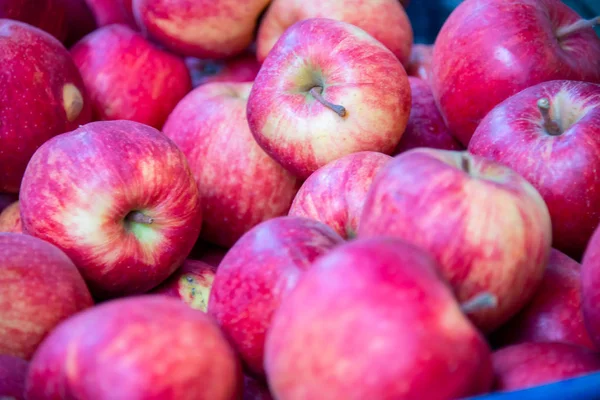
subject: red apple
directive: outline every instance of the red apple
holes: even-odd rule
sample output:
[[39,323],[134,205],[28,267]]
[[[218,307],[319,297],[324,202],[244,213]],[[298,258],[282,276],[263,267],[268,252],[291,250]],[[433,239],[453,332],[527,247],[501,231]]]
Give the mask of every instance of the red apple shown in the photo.
[[359,152],[345,156],[326,165],[317,170],[305,181],[295,197],[288,215],[310,218],[326,224],[333,228],[342,238],[352,238],[356,236],[359,220],[362,213],[367,193],[374,178],[381,168],[393,158],[385,154],[374,152]]
[[268,387],[261,382],[248,376],[244,376],[244,381],[243,400],[273,400],[273,399],[269,390]]
[[202,219],[198,189],[185,157],[172,141],[160,132],[148,126],[129,121],[92,122],[72,132],[61,135],[45,143],[35,154],[26,170],[20,195],[21,216],[24,232],[44,239],[58,246],[74,261],[96,296],[103,298],[146,292],[166,279],[185,259],[198,237]]
[[388,238],[375,238],[355,241],[339,247],[316,261],[281,305],[274,318],[266,339],[265,362],[269,385],[276,399],[442,399],[459,398],[488,391],[492,383],[491,351],[484,338],[462,313],[449,287],[438,275],[436,263],[427,253],[400,240]]
[[42,240],[26,235],[11,233],[0,233],[0,301],[0,354],[10,355],[29,359],[45,336],[59,323],[70,316],[93,305],[91,295],[75,265],[64,253],[54,246]]
[[296,178],[288,172],[261,149],[252,136],[246,117],[246,104],[252,83],[211,83],[195,89],[180,102],[171,114],[163,129],[164,133],[174,141],[187,157],[199,187],[204,217],[201,237],[209,242],[229,248],[247,231],[262,221],[287,213],[299,185]]
[[33,400],[49,400],[71,398],[103,400],[116,399],[179,400],[233,400],[241,397],[242,375],[239,362],[233,350],[215,323],[206,314],[190,308],[176,299],[154,295],[115,300],[97,306],[66,321],[54,330],[42,344],[31,362],[26,383],[26,398]]
[[273,0],[260,24],[257,40],[257,57],[262,63],[275,45],[277,41],[288,28],[299,21],[315,17],[328,18],[343,21],[361,28],[384,45],[404,64],[408,63],[410,56],[413,39],[413,33],[410,21],[404,9],[398,0],[380,0],[374,1],[352,0]]
[[502,102],[487,115],[476,130],[469,146],[470,152],[496,161],[512,168],[528,180],[540,192],[548,207],[552,219],[553,235],[553,246],[579,260],[589,239],[600,222],[600,175],[596,174],[600,166],[600,159],[597,152],[600,145],[600,85],[573,81],[552,81],[539,84],[524,90]]
[[481,120],[498,104],[512,95],[526,88],[545,81],[561,79],[578,80],[600,83],[600,40],[591,27],[595,21],[583,22],[578,14],[559,0],[466,0],[457,7],[446,21],[436,39],[431,64],[430,81],[437,101],[452,133],[466,146]]
[[265,334],[270,325],[272,316],[282,300],[293,288],[303,273],[315,259],[344,241],[331,228],[316,221],[297,217],[280,217],[263,222],[245,234],[228,252],[218,268],[209,300],[208,313],[215,317],[223,330],[230,339],[247,367],[255,376],[264,374],[263,359]]
[[7,400],[24,400],[24,395],[25,381],[28,368],[28,363],[21,358],[7,355],[0,355],[0,398]]
[[131,10],[131,0],[85,0],[93,12],[97,25],[100,27],[113,24],[124,24],[133,29],[138,29]]
[[2,152],[0,156],[0,191],[14,193],[18,191],[27,163],[37,148],[53,136],[75,129],[79,125],[89,122],[91,118],[91,109],[81,76],[67,50],[54,38],[45,32],[23,23],[15,21],[0,19],[0,64],[2,68],[2,84],[0,84],[0,148]]
[[431,61],[433,50],[433,45],[419,44],[413,44],[410,59],[406,67],[407,75],[415,77],[428,81],[431,69]]
[[67,21],[66,14],[67,10],[62,0],[0,0],[0,19],[9,19],[23,22],[38,28],[48,33],[56,38],[61,42],[66,38],[67,30]]
[[66,12],[66,18],[68,30],[65,44],[70,47],[83,37],[96,29],[97,25],[95,19],[94,14],[85,0],[59,0],[64,4]]
[[191,76],[193,87],[212,82],[253,82],[260,68],[260,64],[253,53],[247,53],[236,57],[225,60],[208,60],[191,57],[187,57],[185,61]]
[[164,282],[150,293],[162,294],[178,298],[182,300],[192,308],[201,311],[206,312],[210,293],[216,271],[216,267],[201,261],[193,260],[188,259]]
[[491,332],[516,314],[533,296],[542,279],[549,255],[551,242],[551,224],[547,208],[539,194],[527,181],[509,168],[465,152],[425,149],[415,149],[398,156],[380,171],[373,183],[367,198],[359,225],[359,237],[386,235],[403,239],[429,251],[440,264],[442,275],[450,282],[460,302],[464,302],[483,292],[488,292],[497,297],[498,305],[492,309],[480,310],[469,315],[476,325],[485,332]]
[[244,51],[252,42],[258,17],[271,0],[133,0],[133,11],[136,21],[145,33],[173,51],[182,55],[203,58],[223,58],[233,56]]
[[410,110],[410,87],[404,69],[396,57],[379,42],[359,28],[344,22],[323,18],[315,18],[296,23],[283,34],[265,61],[254,83],[248,102],[248,121],[255,139],[272,157],[297,176],[304,179],[317,169],[334,160],[359,151],[377,151],[390,154],[398,143],[406,127]]
[[16,201],[2,211],[0,213],[0,232],[7,232],[22,233],[22,227],[20,213],[19,203],[20,202]]
[[0,212],[2,212],[5,208],[9,206],[18,200],[18,196],[17,194],[7,193],[0,193]]
[[582,297],[582,305],[585,324],[592,339],[598,348],[600,348],[600,227],[595,232],[590,240],[584,255],[581,271]]
[[398,154],[411,149],[420,147],[424,147],[448,150],[460,150],[465,149],[451,134],[437,106],[429,85],[427,82],[421,79],[409,76],[409,80],[412,98],[412,104],[408,124],[404,133],[393,154]]
[[595,347],[585,327],[582,310],[582,296],[580,266],[577,262],[553,248],[543,280],[532,299],[523,309],[494,335],[497,340],[504,344],[514,344],[528,342],[558,342],[575,344],[595,350]]
[[524,389],[584,375],[600,370],[600,357],[590,350],[579,346],[563,343],[524,343],[507,347],[496,351],[492,356],[496,379],[495,384],[495,389],[501,391],[510,391]]
[[72,48],[71,53],[75,62],[80,70],[92,101],[95,118],[103,120],[113,120],[126,119],[146,124],[160,129],[168,116],[180,99],[184,97],[191,88],[191,81],[187,69],[183,60],[160,49],[144,39],[142,35],[123,25],[112,25],[97,30],[84,38]]

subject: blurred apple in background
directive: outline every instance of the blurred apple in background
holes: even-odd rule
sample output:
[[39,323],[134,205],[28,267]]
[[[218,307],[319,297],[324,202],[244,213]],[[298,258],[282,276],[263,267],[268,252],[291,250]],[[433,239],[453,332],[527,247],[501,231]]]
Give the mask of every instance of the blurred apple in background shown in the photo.
[[20,195],[21,216],[24,232],[45,239],[61,248],[76,264],[95,296],[102,298],[144,293],[164,281],[184,261],[198,237],[202,218],[198,189],[185,157],[175,144],[159,131],[147,126],[129,121],[106,121],[90,123],[72,132],[61,135],[45,143],[35,154],[28,166]]
[[288,215],[314,219],[330,226],[341,236],[346,239],[355,237],[358,229],[359,220],[362,213],[367,193],[375,176],[383,166],[387,164],[392,158],[385,154],[374,152],[359,152],[345,156],[318,169],[304,182],[294,199]]
[[560,0],[465,0],[452,12],[439,33],[434,46],[430,79],[436,99],[452,133],[466,146],[478,125],[490,110],[510,96],[526,88],[545,81],[562,79],[586,81],[600,83],[600,39],[592,29],[593,21],[582,24],[580,16]]
[[70,47],[84,36],[88,34],[97,28],[97,26],[94,15],[86,0],[60,0],[64,6],[66,12],[67,32],[67,36],[65,40],[65,46]]
[[2,152],[0,159],[0,191],[16,193],[19,189],[26,166],[36,149],[46,141],[55,135],[75,129],[79,125],[89,122],[91,118],[91,105],[86,94],[81,76],[69,53],[58,40],[41,30],[20,22],[0,18],[0,59],[2,82],[0,86],[0,148]]
[[22,227],[20,215],[19,201],[13,203],[0,212],[0,232],[5,232],[22,233]]
[[249,52],[226,60],[208,60],[191,57],[184,58],[191,76],[192,84],[194,88],[200,85],[212,82],[252,82],[260,69],[260,64],[253,53]]
[[410,59],[406,67],[407,75],[415,77],[428,81],[431,69],[431,60],[433,52],[433,45],[419,44],[414,44],[411,51]]
[[0,398],[7,400],[24,400],[25,381],[28,368],[28,363],[24,360],[17,357],[6,355],[0,355]]
[[9,206],[15,202],[18,201],[18,194],[6,193],[0,193],[0,212],[2,212],[5,208]]
[[90,8],[93,12],[97,25],[101,27],[113,24],[124,24],[135,30],[139,30],[131,12],[131,0],[85,0]]
[[272,157],[297,176],[304,179],[320,167],[343,156],[360,151],[377,151],[390,154],[399,141],[406,127],[410,110],[410,88],[405,70],[395,56],[379,42],[362,30],[347,23],[324,18],[315,18],[296,23],[283,34],[263,64],[254,83],[248,102],[248,121],[255,139]]
[[267,386],[261,382],[248,376],[244,376],[244,383],[243,400],[274,400]]
[[[67,11],[63,0],[2,0],[0,3],[0,19],[9,19],[23,22],[38,28],[50,34],[60,41],[66,40],[68,26],[66,14]],[[5,61],[2,61],[3,66]]]
[[123,25],[111,25],[95,31],[78,42],[71,50],[73,59],[80,70],[92,102],[95,118],[102,120],[131,120],[149,125],[160,129],[175,106],[188,92],[191,88],[190,76],[183,60],[160,49],[144,39],[142,35]]

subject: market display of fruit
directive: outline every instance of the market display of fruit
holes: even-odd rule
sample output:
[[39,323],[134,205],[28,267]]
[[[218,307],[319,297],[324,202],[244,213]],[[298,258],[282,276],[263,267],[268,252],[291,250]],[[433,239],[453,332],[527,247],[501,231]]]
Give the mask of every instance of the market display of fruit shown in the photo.
[[590,378],[600,391],[600,33],[600,6],[583,16],[561,0],[462,0],[453,10],[431,43],[419,42],[409,8],[419,1],[375,0],[0,0],[0,400],[446,400],[515,395],[514,399],[533,396],[530,391],[573,381],[536,399],[599,399],[598,390],[568,394],[578,379]]

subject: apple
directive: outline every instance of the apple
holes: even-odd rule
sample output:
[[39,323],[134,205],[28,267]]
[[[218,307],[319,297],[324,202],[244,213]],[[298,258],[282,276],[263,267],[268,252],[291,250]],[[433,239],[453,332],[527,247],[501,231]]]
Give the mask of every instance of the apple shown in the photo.
[[138,24],[146,34],[174,52],[182,55],[201,58],[224,58],[233,56],[243,52],[252,42],[257,21],[261,13],[267,6],[270,0],[223,0],[216,1],[210,0],[133,0],[133,14]]
[[268,387],[261,382],[248,376],[244,376],[244,381],[243,400],[273,400]]
[[7,207],[9,206],[18,200],[18,196],[17,194],[7,193],[0,193],[0,213]]
[[225,60],[212,60],[200,59],[193,57],[187,57],[185,61],[191,76],[192,84],[194,88],[203,84],[213,82],[253,82],[261,66],[254,53],[247,53]]
[[7,232],[22,233],[22,227],[20,213],[19,202],[17,201],[10,205],[0,212],[0,232]]
[[276,399],[442,399],[459,398],[485,392],[491,387],[493,377],[490,349],[484,338],[463,314],[447,283],[438,276],[436,262],[424,251],[398,239],[387,238],[357,239],[335,249],[318,259],[304,275],[296,287],[282,302],[275,314],[266,338],[265,363],[269,385]]
[[582,306],[585,324],[591,337],[597,348],[600,348],[600,276],[600,229],[598,227],[589,242],[583,258],[581,270],[582,300]]
[[540,192],[548,207],[552,220],[554,247],[580,260],[587,243],[600,221],[600,178],[597,174],[600,164],[597,152],[600,142],[598,127],[600,123],[600,84],[572,81],[549,81],[530,87],[509,98],[498,105],[484,118],[474,134],[469,146],[470,152],[493,160],[510,167],[527,179]]
[[82,277],[73,263],[64,253],[50,243],[31,236],[13,233],[0,233],[0,286],[2,290],[0,294],[0,354],[16,356],[28,360],[46,335],[59,323],[70,316],[93,305],[90,293]]
[[216,271],[216,267],[201,261],[188,259],[164,282],[156,288],[150,293],[167,295],[181,299],[192,308],[201,311],[206,312],[210,293]]
[[102,121],[88,124],[76,130],[53,138],[38,149],[28,166],[23,180],[20,202],[23,231],[53,243],[64,251],[76,264],[96,297],[105,298],[146,292],[161,283],[183,263],[198,237],[202,218],[198,189],[185,157],[172,141],[156,129],[131,121]]
[[410,59],[406,67],[407,74],[410,76],[419,78],[428,81],[431,69],[431,61],[433,50],[433,45],[425,44],[414,44],[412,47]]
[[358,229],[358,225],[368,191],[375,176],[392,158],[385,154],[365,151],[351,154],[331,162],[315,171],[302,185],[293,202],[288,215],[314,219],[330,226],[341,236],[346,239],[355,237]]
[[101,120],[113,120],[126,119],[146,124],[160,129],[175,106],[191,89],[191,80],[185,64],[183,60],[160,49],[146,40],[142,35],[123,25],[111,25],[99,29],[86,36],[71,49],[73,59],[80,70],[92,101],[95,118]]
[[254,139],[250,131],[246,117],[246,106],[252,83],[211,83],[196,88],[181,101],[170,115],[162,131],[175,142],[189,161],[200,191],[204,217],[201,237],[209,242],[229,248],[247,231],[262,221],[287,213],[299,185],[298,180],[264,152]]
[[0,192],[17,193],[26,167],[29,160],[37,148],[53,136],[75,129],[79,125],[89,122],[91,118],[91,108],[80,73],[67,51],[59,41],[45,32],[24,23],[0,18],[0,64],[2,68],[3,81],[0,87],[0,148],[2,152],[0,159]]
[[551,224],[547,207],[539,194],[526,180],[509,168],[466,152],[420,148],[398,155],[380,171],[370,189],[359,224],[358,237],[387,236],[396,237],[423,248],[431,253],[439,263],[441,273],[451,284],[460,302],[464,302],[483,292],[488,292],[496,297],[498,303],[496,307],[470,313],[469,317],[483,332],[489,333],[510,319],[531,299],[542,279],[549,257],[551,242]]
[[430,80],[436,100],[452,133],[466,146],[481,120],[499,103],[526,88],[542,82],[561,79],[586,81],[600,83],[600,41],[592,27],[600,18],[586,21],[560,0],[489,0],[484,2],[477,0],[465,0],[455,9],[443,25],[435,41],[431,65]]
[[0,19],[9,19],[23,22],[40,29],[50,34],[60,41],[62,41],[66,38],[67,30],[67,20],[66,15],[67,9],[61,0],[2,0],[0,3]]
[[18,357],[7,355],[0,355],[0,398],[7,400],[24,400],[24,395],[25,381],[28,368],[28,363],[24,360]]
[[90,8],[93,12],[97,25],[101,27],[113,24],[124,24],[132,29],[137,30],[138,28],[131,9],[131,0],[85,0]]
[[65,42],[66,46],[70,47],[83,37],[96,29],[97,26],[94,14],[86,1],[87,0],[60,0],[65,6],[67,26],[67,36]]
[[257,57],[262,63],[273,48],[278,40],[289,27],[302,20],[320,17],[343,21],[361,28],[384,45],[404,64],[408,63],[410,56],[413,39],[413,33],[410,21],[403,7],[398,0],[380,0],[374,1],[348,0],[341,2],[337,0],[273,0],[260,24],[257,39]]
[[465,148],[451,134],[437,106],[429,85],[427,82],[421,79],[410,76],[408,77],[411,90],[412,102],[408,123],[405,131],[393,154],[399,154],[403,152],[414,148],[423,147],[433,148],[447,150],[462,150]]
[[548,343],[524,343],[503,348],[493,353],[492,357],[496,379],[495,380],[495,389],[499,391],[513,391],[555,382],[591,373],[600,370],[600,357],[589,349],[571,344],[546,342]]
[[494,335],[496,340],[505,345],[529,342],[558,342],[575,344],[595,350],[595,346],[590,337],[585,327],[582,310],[582,297],[580,265],[574,260],[557,250],[553,249],[543,279],[531,301],[513,318]]
[[348,23],[325,18],[315,18],[298,22],[285,31],[262,65],[252,88],[247,107],[248,121],[253,134],[260,146],[287,169],[302,179],[306,179],[311,173],[328,163],[349,154],[361,151],[377,151],[390,154],[398,143],[407,125],[411,104],[410,88],[405,70],[393,53],[364,31]]
[[233,400],[241,397],[242,383],[242,373],[239,362],[233,350],[215,323],[206,314],[190,308],[176,299],[158,295],[147,295],[115,300],[96,306],[69,319],[55,329],[42,344],[31,362],[26,381],[26,399],[47,400],[70,398],[105,400],[118,398],[126,399],[196,400],[200,399],[223,400]]
[[270,325],[272,315],[315,259],[343,242],[342,238],[326,225],[303,217],[275,217],[258,225],[242,236],[230,250],[220,264],[215,277],[208,305],[208,313],[214,317],[233,344],[249,371],[256,376],[264,375],[263,359],[265,334]]

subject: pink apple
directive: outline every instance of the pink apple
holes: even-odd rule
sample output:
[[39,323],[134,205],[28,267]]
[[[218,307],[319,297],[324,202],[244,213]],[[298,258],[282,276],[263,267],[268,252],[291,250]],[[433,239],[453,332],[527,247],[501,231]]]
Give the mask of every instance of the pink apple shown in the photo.
[[101,27],[113,24],[124,24],[133,29],[138,29],[131,10],[131,0],[85,0],[93,12],[97,25]]
[[247,367],[254,375],[264,375],[263,359],[265,334],[270,325],[272,316],[282,300],[293,288],[304,272],[316,258],[324,254],[344,241],[331,228],[319,222],[299,217],[280,217],[263,222],[244,235],[228,252],[218,268],[209,300],[208,313],[215,317],[222,329],[230,339]]
[[496,161],[512,168],[528,180],[540,193],[548,206],[552,220],[553,232],[553,243],[555,247],[575,258],[580,259],[588,241],[600,221],[600,178],[597,174],[600,164],[597,152],[600,142],[599,130],[600,122],[600,85],[573,81],[549,81],[526,89],[502,102],[487,115],[476,130],[469,146],[470,152]]
[[528,87],[546,81],[561,79],[586,81],[600,83],[600,39],[591,27],[600,19],[584,22],[578,14],[559,0],[466,0],[457,7],[446,21],[436,39],[431,64],[430,81],[437,101],[452,133],[466,146],[481,120],[498,104],[512,95]]
[[398,156],[379,172],[371,187],[359,225],[358,238],[384,235],[403,239],[429,251],[439,263],[442,275],[450,282],[460,302],[464,302],[485,291],[497,297],[498,305],[492,309],[480,310],[469,315],[476,325],[486,333],[496,329],[519,311],[533,296],[542,279],[549,257],[551,241],[551,224],[547,208],[539,194],[527,181],[509,168],[465,152],[425,149],[415,149]]
[[125,298],[104,303],[69,319],[55,329],[42,344],[31,362],[26,383],[26,398],[32,400],[48,400],[72,398],[103,400],[123,399],[172,400],[233,400],[241,398],[242,376],[239,362],[233,350],[213,320],[203,313],[192,309],[176,299],[156,295]]
[[324,223],[330,226],[343,238],[352,238],[356,236],[359,220],[362,213],[367,193],[375,176],[392,158],[385,154],[374,152],[359,152],[345,156],[326,165],[317,170],[305,181],[295,197],[288,215],[310,218]]
[[265,364],[270,387],[276,399],[444,399],[459,398],[488,391],[493,379],[490,349],[484,338],[463,314],[446,282],[438,276],[436,263],[427,253],[400,240],[387,238],[357,240],[337,248],[317,260],[305,274],[296,287],[282,302],[274,317],[266,339]]
[[14,356],[4,355],[0,355],[0,398],[7,400],[24,400],[24,395],[25,381],[28,368],[28,363],[22,359]]
[[9,19],[23,22],[38,28],[48,33],[61,41],[65,39],[67,32],[67,20],[66,15],[67,9],[61,0],[0,0],[0,19]]
[[507,347],[496,351],[492,357],[496,377],[495,389],[501,391],[510,391],[524,389],[589,374],[600,370],[600,356],[588,349],[571,344],[559,343],[524,343]]
[[233,56],[242,52],[251,44],[259,15],[266,7],[271,0],[133,0],[133,11],[136,21],[145,33],[171,50],[182,55],[203,58],[223,58]]
[[163,129],[164,133],[174,141],[187,157],[199,187],[204,217],[201,237],[209,242],[229,248],[247,231],[262,221],[287,213],[299,185],[296,178],[288,172],[261,149],[252,136],[246,117],[246,106],[252,83],[212,83],[196,88],[180,102],[171,114]]
[[243,400],[273,400],[273,399],[267,386],[261,382],[248,376],[244,376],[244,381]]
[[206,312],[210,293],[216,271],[216,267],[201,261],[193,260],[184,260],[183,265],[176,270],[168,279],[156,288],[151,291],[151,293],[167,295],[181,299],[192,308],[198,310]]
[[18,191],[27,163],[37,148],[53,136],[75,129],[79,125],[89,122],[91,118],[91,109],[81,76],[69,54],[62,44],[45,32],[20,22],[10,20],[0,19],[0,63],[4,77],[0,86],[0,148],[2,152],[0,159],[0,191],[14,193]]
[[358,151],[377,151],[390,154],[399,141],[406,127],[410,110],[410,89],[406,72],[396,57],[379,42],[359,28],[344,22],[323,18],[315,18],[296,23],[283,34],[265,61],[254,83],[248,102],[248,121],[255,139],[272,157],[297,176],[304,179],[317,169],[334,160]]
[[20,213],[19,202],[17,201],[10,205],[0,212],[0,232],[5,232],[22,233],[22,227]]
[[431,61],[433,50],[433,45],[419,44],[414,44],[411,51],[410,59],[406,67],[407,75],[415,77],[428,81],[431,69]]
[[93,305],[91,295],[75,265],[63,252],[51,244],[31,236],[13,233],[0,233],[0,301],[0,353],[29,359],[45,336],[59,323],[70,316]]
[[598,348],[600,348],[600,229],[598,227],[589,242],[583,258],[581,273],[582,295],[582,305],[585,324],[592,339]]
[[187,57],[185,61],[191,76],[193,87],[212,82],[253,82],[259,70],[261,65],[256,58],[255,54],[251,53],[247,53],[225,60],[210,60]]
[[582,310],[582,295],[580,266],[577,262],[553,248],[543,280],[532,299],[521,311],[498,331],[495,335],[496,340],[504,344],[514,344],[528,342],[559,342],[575,344],[595,350],[595,347],[585,327]]
[[362,29],[379,41],[391,51],[404,64],[408,63],[410,56],[413,39],[413,33],[410,21],[403,7],[398,0],[381,0],[373,1],[351,0],[273,0],[260,24],[257,40],[257,58],[263,62],[278,40],[287,29],[299,21],[315,17],[329,18],[346,22]]
[[425,147],[446,150],[460,150],[465,149],[451,134],[437,106],[429,85],[427,82],[421,79],[409,76],[409,80],[412,98],[412,104],[408,124],[404,133],[393,154],[398,154],[411,149],[421,147]]
[[61,135],[45,143],[35,154],[26,170],[20,195],[21,216],[24,232],[44,239],[58,246],[74,261],[95,295],[101,298],[146,292],[166,279],[185,259],[198,237],[202,218],[198,189],[185,157],[175,144],[160,132],[148,126],[129,121],[92,122],[72,132]]
[[70,47],[83,37],[97,28],[97,26],[94,15],[86,0],[59,0],[64,4],[66,12],[67,30],[67,36],[65,41],[65,45]]
[[160,49],[144,39],[142,35],[123,25],[111,25],[98,30],[85,37],[72,48],[71,53],[75,62],[80,70],[92,101],[95,118],[102,120],[113,120],[126,119],[146,124],[160,129],[168,116],[180,99],[184,97],[191,88],[191,81],[187,69],[183,60]]

